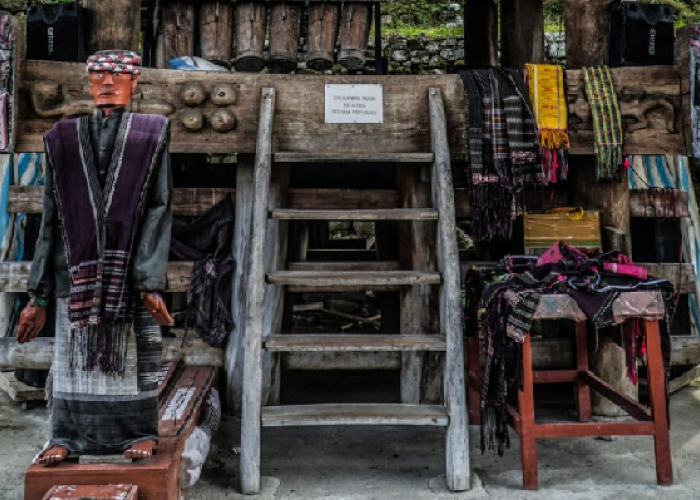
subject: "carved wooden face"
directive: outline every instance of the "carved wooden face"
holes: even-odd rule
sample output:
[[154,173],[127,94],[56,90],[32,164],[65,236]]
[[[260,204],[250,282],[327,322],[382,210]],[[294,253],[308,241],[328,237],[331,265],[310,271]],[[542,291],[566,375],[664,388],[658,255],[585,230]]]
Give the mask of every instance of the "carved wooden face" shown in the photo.
[[109,108],[126,107],[131,103],[132,97],[136,87],[138,79],[137,75],[119,73],[115,73],[108,71],[90,71],[88,75],[90,92],[93,98],[95,105],[100,108]]

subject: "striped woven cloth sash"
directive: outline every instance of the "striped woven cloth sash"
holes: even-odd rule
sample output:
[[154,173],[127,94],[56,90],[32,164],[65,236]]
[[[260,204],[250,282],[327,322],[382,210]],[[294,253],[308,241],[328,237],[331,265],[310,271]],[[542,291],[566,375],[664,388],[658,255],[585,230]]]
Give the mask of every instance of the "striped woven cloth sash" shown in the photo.
[[123,332],[130,320],[131,304],[129,289],[130,263],[156,162],[165,143],[167,131],[167,118],[160,116],[125,113],[121,120],[104,188],[99,183],[89,135],[89,117],[58,121],[45,137],[45,146],[49,165],[54,175],[55,194],[66,248],[71,283],[69,313],[71,328],[75,335],[75,342],[80,344],[86,369],[99,369],[107,373],[120,372],[124,366],[125,345]]
[[623,133],[621,113],[610,69],[606,66],[583,68],[583,73],[587,97],[592,112],[596,155],[597,159],[597,179],[605,181],[620,181],[623,162]]

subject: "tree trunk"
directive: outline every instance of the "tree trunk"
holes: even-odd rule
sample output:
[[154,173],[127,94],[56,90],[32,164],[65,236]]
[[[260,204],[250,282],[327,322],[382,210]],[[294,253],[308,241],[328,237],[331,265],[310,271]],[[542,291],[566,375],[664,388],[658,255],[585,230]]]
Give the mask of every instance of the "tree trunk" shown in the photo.
[[502,35],[501,48],[501,65],[519,69],[524,67],[525,63],[542,63],[544,59],[544,31],[543,0],[501,0],[501,31]]
[[466,63],[471,66],[495,66],[498,62],[498,13],[496,3],[492,0],[466,0],[465,37],[467,50]]
[[89,26],[88,33],[88,50],[90,54],[100,50],[119,49],[139,51],[139,39],[141,24],[141,0],[112,0],[108,2],[103,0],[84,0],[83,5],[88,11]]

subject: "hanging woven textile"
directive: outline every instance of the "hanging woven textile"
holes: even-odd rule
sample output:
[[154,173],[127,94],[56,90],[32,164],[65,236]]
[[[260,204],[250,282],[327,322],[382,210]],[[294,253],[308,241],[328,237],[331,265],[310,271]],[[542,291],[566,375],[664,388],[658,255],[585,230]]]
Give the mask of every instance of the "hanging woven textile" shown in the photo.
[[690,56],[690,76],[691,84],[690,88],[691,132],[691,153],[693,158],[700,158],[700,105],[698,104],[700,95],[700,25],[695,24],[692,27],[689,52]]
[[496,237],[510,238],[514,219],[523,212],[522,191],[526,186],[543,184],[541,156],[534,120],[523,77],[522,72],[503,68],[464,71],[460,73],[468,96],[469,112],[469,168],[468,175],[473,212],[472,235],[476,241],[490,240]]
[[596,67],[583,67],[583,73],[587,97],[593,117],[594,137],[597,162],[597,177],[599,181],[620,181],[622,177],[622,170],[623,164],[628,165],[623,154],[623,134],[621,113],[610,70],[607,66],[598,66]]
[[555,183],[561,180],[566,180],[568,172],[568,150],[569,146],[567,101],[564,84],[564,71],[561,66],[545,64],[526,64],[526,74],[533,112],[536,121],[542,154],[544,178],[547,183]]

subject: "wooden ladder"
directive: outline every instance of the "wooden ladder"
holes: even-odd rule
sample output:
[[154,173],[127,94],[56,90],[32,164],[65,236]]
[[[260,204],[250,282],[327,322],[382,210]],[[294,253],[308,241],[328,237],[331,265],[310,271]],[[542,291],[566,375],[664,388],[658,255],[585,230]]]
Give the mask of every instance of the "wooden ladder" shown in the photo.
[[[247,274],[245,325],[245,349],[243,386],[240,475],[242,493],[257,494],[260,489],[261,426],[344,425],[426,425],[446,427],[446,482],[450,490],[462,491],[470,488],[469,452],[465,392],[459,256],[457,245],[453,185],[444,108],[441,89],[428,89],[432,153],[406,154],[335,155],[324,153],[272,153],[272,136],[275,99],[275,89],[263,88],[254,172],[250,250],[246,257]],[[274,352],[328,352],[349,351],[362,352],[393,351],[407,353],[422,351],[440,351],[445,353],[443,392],[444,405],[396,404],[330,404],[262,407],[263,349]],[[437,221],[437,272],[419,271],[267,271],[265,267],[266,239],[268,217],[279,220],[356,220]],[[350,335],[271,334],[265,330],[264,306],[266,290],[270,285],[312,289],[331,288],[335,290],[388,288],[411,290],[430,285],[439,287],[440,335],[423,334],[413,331],[402,334]],[[268,210],[273,159],[286,162],[356,162],[431,163],[432,208],[377,210]]]

